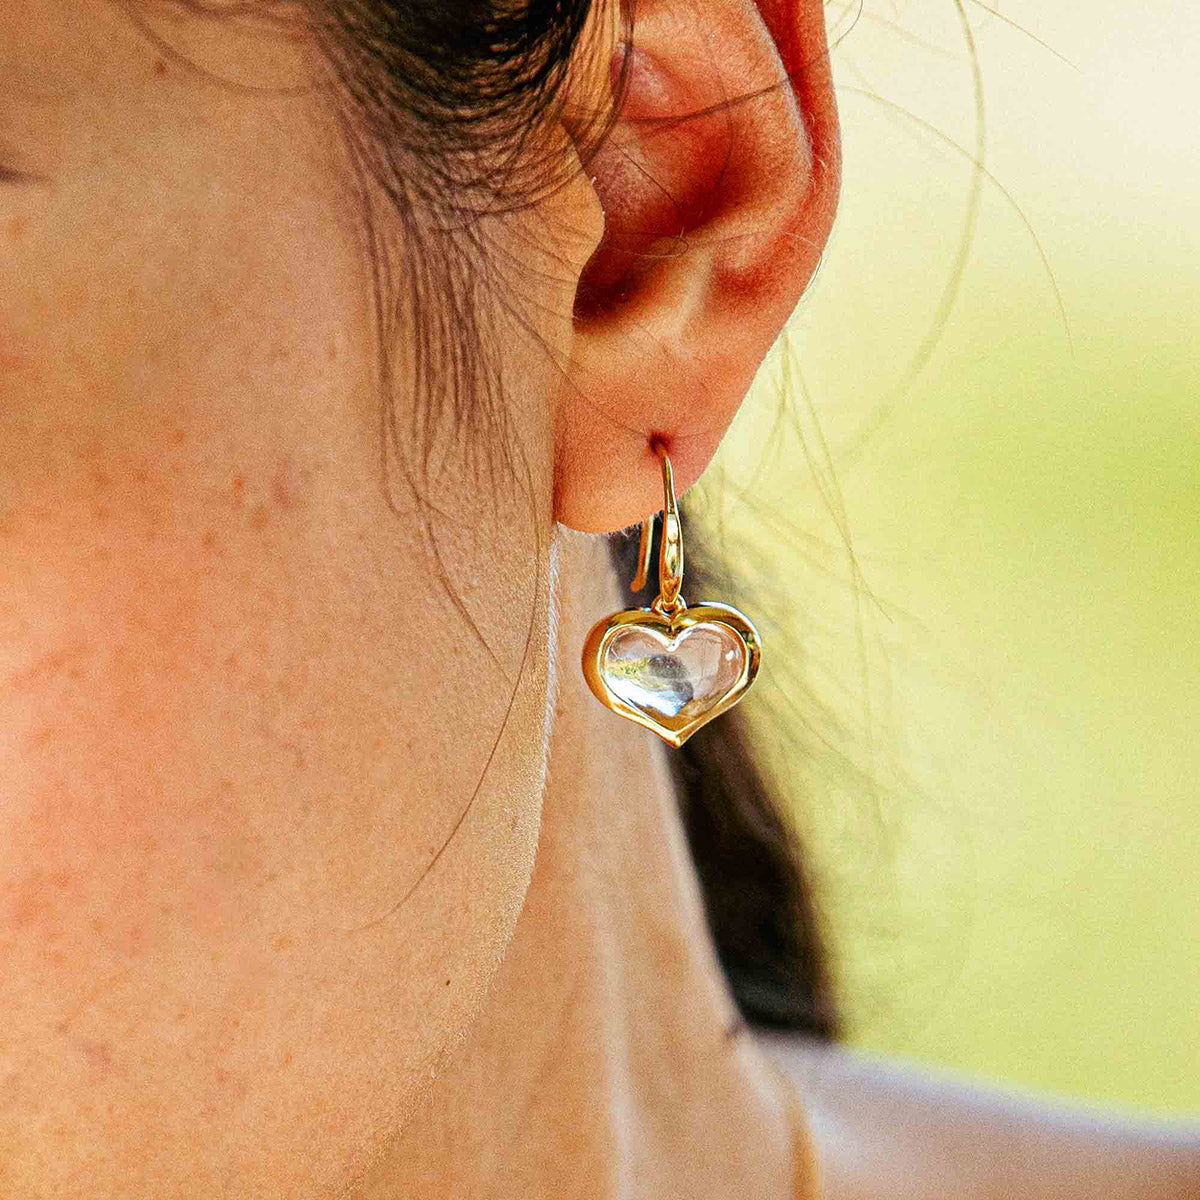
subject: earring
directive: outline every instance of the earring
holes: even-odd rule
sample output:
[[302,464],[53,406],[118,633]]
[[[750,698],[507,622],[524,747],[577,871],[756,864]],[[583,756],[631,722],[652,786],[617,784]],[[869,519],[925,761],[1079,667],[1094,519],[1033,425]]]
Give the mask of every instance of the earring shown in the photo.
[[[653,443],[661,459],[664,493],[660,535],[659,594],[648,608],[624,609],[600,620],[590,631],[582,652],[583,673],[594,695],[610,710],[651,730],[676,749],[693,733],[739,701],[757,676],[761,650],[760,636],[751,621],[734,606],[708,601],[689,607],[680,594],[683,572],[682,532],[670,461],[660,441]],[[636,593],[646,582],[653,514],[642,523],[638,570],[630,588]]]

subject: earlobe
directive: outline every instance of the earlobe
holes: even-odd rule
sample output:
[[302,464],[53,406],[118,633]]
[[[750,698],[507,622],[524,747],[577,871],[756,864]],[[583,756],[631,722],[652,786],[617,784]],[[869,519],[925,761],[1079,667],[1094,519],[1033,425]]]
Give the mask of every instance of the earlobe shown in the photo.
[[698,478],[719,444],[764,357],[816,270],[832,224],[840,173],[837,123],[820,0],[732,0],[716,5],[639,0],[633,49],[622,64],[627,90],[619,123],[587,168],[607,216],[605,235],[578,282],[573,355],[556,410],[556,518],[581,531],[608,531],[631,525],[656,508],[659,464],[649,440],[656,435],[669,449],[681,492]]

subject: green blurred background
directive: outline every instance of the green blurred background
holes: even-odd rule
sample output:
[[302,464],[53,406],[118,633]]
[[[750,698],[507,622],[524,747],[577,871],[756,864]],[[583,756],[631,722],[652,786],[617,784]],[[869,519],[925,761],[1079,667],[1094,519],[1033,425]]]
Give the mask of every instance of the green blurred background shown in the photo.
[[[793,794],[829,916],[852,1042],[1060,1095],[1168,1112],[1200,1112],[1200,242],[1199,17],[1195,4],[1007,3],[997,10],[943,0],[826,7],[843,119],[845,174],[841,213],[820,272],[698,492],[746,585],[745,607],[765,624],[764,678],[753,699],[759,720],[778,722],[776,769]],[[985,177],[974,169],[980,133],[967,22],[982,84]]]

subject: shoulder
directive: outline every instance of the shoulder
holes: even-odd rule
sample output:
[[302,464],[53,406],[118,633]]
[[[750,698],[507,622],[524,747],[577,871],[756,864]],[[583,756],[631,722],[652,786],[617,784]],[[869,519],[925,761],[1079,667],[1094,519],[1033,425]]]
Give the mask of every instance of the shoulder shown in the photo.
[[825,1200],[932,1200],[954,1195],[959,1200],[1096,1200],[1198,1200],[1200,1196],[1200,1120],[1174,1122],[1103,1113],[1081,1106],[1053,1102],[821,1043],[798,1035],[759,1032],[756,1039],[800,1091],[821,1164]]

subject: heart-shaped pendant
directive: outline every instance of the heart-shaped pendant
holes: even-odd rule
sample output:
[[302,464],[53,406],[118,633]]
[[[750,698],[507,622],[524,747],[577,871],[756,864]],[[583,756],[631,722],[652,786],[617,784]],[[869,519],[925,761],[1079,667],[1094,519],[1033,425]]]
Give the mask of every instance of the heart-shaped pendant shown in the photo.
[[[705,724],[739,701],[756,677],[760,658],[760,638],[750,619],[730,605],[710,601],[689,607],[680,594],[683,572],[682,533],[670,461],[661,442],[651,442],[661,459],[664,492],[659,555],[659,594],[650,607],[622,610],[598,621],[590,631],[581,654],[584,675],[594,695],[609,709],[649,729],[676,749]],[[653,515],[643,522],[637,572],[631,586],[637,593],[646,583]]]
[[673,747],[680,747],[692,733],[736,703],[753,682],[759,668],[760,644],[755,626],[734,607],[714,602],[687,606],[678,600],[679,609],[667,614],[652,608],[623,610],[599,621],[590,631],[583,650],[583,672],[592,691],[607,708],[655,732]]

